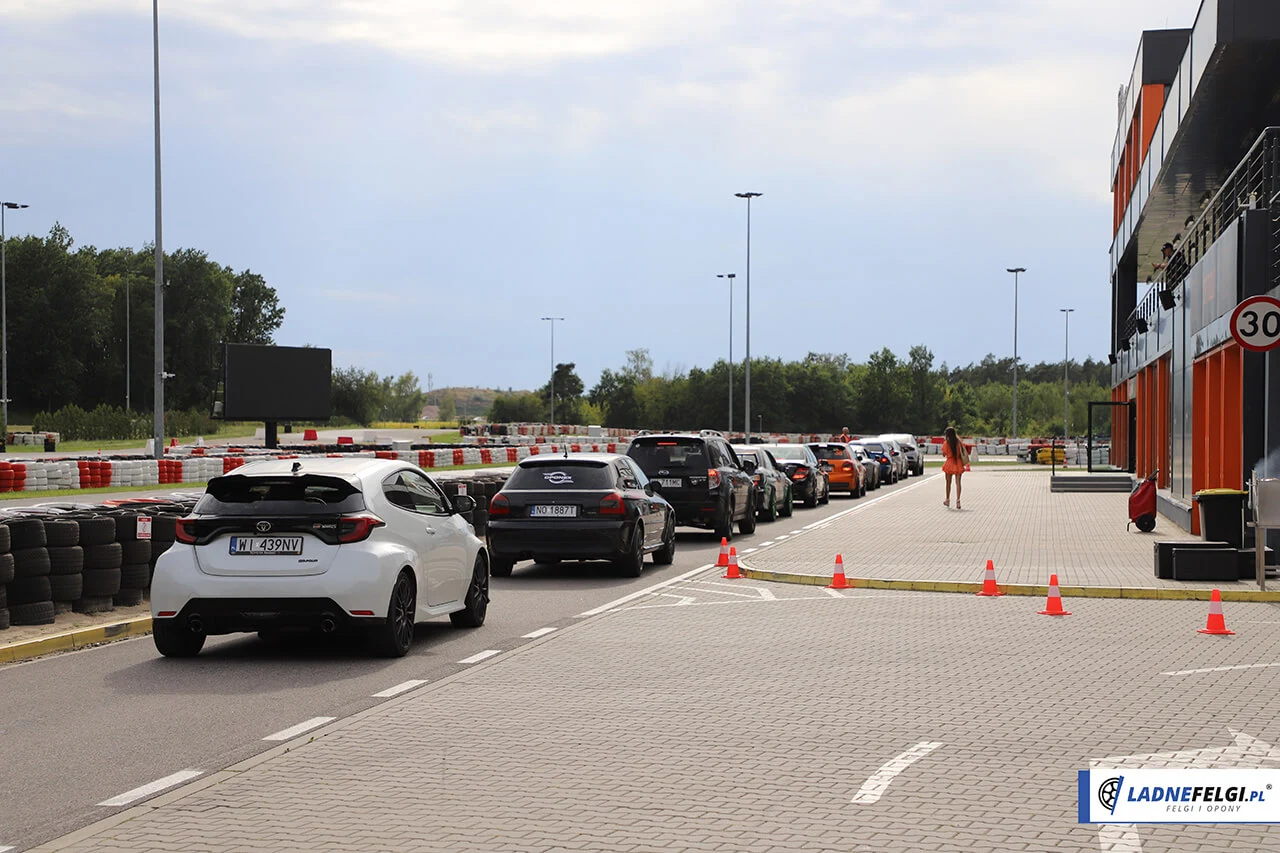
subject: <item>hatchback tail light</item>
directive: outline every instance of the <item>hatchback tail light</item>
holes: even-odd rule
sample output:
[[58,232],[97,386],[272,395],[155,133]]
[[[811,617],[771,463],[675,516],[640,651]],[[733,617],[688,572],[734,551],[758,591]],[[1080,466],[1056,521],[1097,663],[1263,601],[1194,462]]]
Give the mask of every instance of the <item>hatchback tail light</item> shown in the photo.
[[708,486],[713,489],[718,487],[720,484],[720,473],[717,469],[709,468],[708,471]]
[[849,472],[853,472],[853,463],[846,461],[843,462],[841,467],[843,471]]
[[489,517],[509,516],[511,511],[509,501],[505,495],[498,493],[492,499],[489,508]]
[[340,518],[339,527],[339,542],[343,544],[355,543],[367,539],[375,528],[385,526],[385,522],[376,516],[370,515],[359,515],[357,516],[344,516]]
[[625,515],[625,506],[621,494],[617,492],[610,492],[601,499],[599,507],[599,515]]
[[878,458],[881,464],[889,464],[890,461],[888,457],[882,456]]
[[195,520],[191,518],[178,518],[175,523],[175,538],[177,542],[188,544],[193,544],[197,541],[194,529]]
[[810,470],[807,466],[801,466],[794,470],[791,476],[793,480],[801,480],[806,479]]

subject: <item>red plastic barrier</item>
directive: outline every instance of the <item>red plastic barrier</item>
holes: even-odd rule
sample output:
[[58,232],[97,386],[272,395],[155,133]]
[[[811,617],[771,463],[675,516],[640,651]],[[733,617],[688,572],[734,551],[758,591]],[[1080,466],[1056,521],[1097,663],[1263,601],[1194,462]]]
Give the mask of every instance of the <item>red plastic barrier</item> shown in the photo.
[[339,436],[337,439],[337,445],[350,445],[354,444],[353,438],[349,436]]
[[480,448],[481,463],[485,464],[492,464],[492,451],[487,448]]
[[538,455],[541,453],[541,449],[538,444],[530,445],[530,455]]
[[375,457],[379,459],[388,459],[393,460],[398,458],[397,452],[392,451],[375,451]]
[[14,474],[13,473],[11,463],[7,462],[0,462],[0,492],[8,492],[12,491]]
[[452,455],[453,465],[464,465],[464,450],[460,448],[453,449]]
[[570,447],[571,452],[577,453],[581,451],[581,445],[577,444],[572,444]]
[[304,434],[304,441],[318,441],[318,436],[317,431],[314,429],[305,429]]
[[26,467],[25,463],[12,463],[12,470],[13,474],[12,483],[12,491],[25,491]]
[[113,471],[113,465],[108,461],[101,461],[99,465],[101,484],[104,487],[112,485]]
[[608,453],[617,453],[617,447],[616,443],[608,443],[606,446]]
[[506,450],[506,454],[507,462],[512,463],[516,463],[518,460],[518,449],[514,447],[508,447]]

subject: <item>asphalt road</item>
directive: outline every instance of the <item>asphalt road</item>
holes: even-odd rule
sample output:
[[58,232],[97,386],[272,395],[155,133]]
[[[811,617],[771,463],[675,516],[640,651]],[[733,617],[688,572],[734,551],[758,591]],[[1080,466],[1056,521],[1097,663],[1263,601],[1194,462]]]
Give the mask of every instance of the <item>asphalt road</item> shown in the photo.
[[[542,566],[520,563],[511,578],[493,580],[487,622],[481,629],[454,629],[446,618],[418,625],[415,645],[403,660],[372,659],[348,640],[313,638],[271,645],[250,634],[212,638],[196,660],[161,659],[148,636],[0,668],[0,851],[25,849],[74,830],[146,798],[115,806],[98,805],[183,770],[217,771],[273,746],[267,737],[316,718],[341,718],[384,701],[373,695],[415,680],[435,680],[467,667],[463,661],[487,650],[509,650],[529,641],[525,634],[575,623],[579,615],[715,561],[720,541],[712,533],[681,527],[673,566],[647,566],[641,578],[622,578],[606,563]],[[760,525],[755,535],[734,538],[738,551],[855,506],[879,499],[908,484],[884,487],[859,501],[835,494],[828,506],[809,510],[797,505],[794,517]]]

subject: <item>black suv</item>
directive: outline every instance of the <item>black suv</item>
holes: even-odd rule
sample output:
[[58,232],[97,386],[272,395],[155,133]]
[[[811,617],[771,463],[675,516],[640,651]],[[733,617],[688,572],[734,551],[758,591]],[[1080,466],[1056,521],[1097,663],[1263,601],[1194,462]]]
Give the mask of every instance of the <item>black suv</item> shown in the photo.
[[705,430],[697,434],[653,434],[638,436],[632,441],[627,453],[641,468],[654,486],[674,509],[679,524],[712,529],[725,539],[732,539],[735,520],[744,535],[754,532],[756,525],[755,487],[751,476],[755,463],[741,461],[724,437],[718,433]]

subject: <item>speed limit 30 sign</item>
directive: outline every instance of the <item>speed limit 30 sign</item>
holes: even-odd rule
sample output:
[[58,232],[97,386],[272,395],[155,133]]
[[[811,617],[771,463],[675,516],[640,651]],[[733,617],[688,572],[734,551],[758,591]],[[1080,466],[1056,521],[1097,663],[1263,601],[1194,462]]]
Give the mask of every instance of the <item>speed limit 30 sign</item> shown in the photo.
[[1267,296],[1255,296],[1242,301],[1235,309],[1231,316],[1231,333],[1236,342],[1245,349],[1258,352],[1268,351],[1280,345],[1280,300]]

